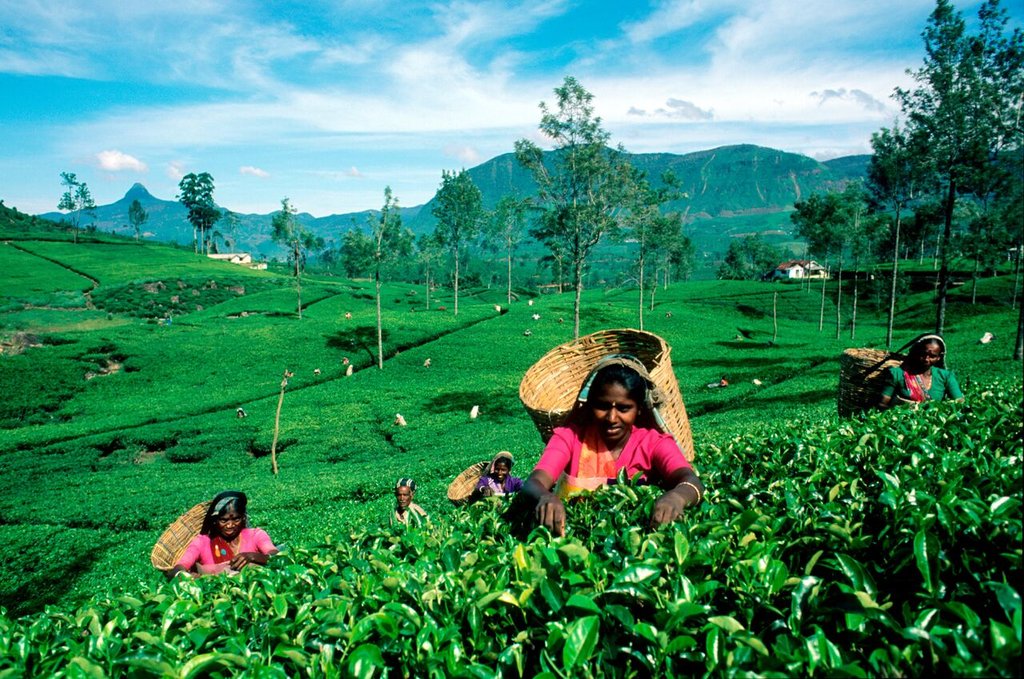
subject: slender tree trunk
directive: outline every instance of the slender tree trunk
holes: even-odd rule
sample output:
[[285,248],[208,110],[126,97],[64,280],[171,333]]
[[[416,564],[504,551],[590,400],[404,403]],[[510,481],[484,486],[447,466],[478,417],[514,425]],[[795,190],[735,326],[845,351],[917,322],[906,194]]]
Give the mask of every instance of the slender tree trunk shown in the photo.
[[295,263],[295,272],[297,295],[297,314],[299,319],[302,319],[301,288],[300,255],[301,253],[297,247],[293,252]]
[[836,339],[840,339],[841,329],[841,312],[842,292],[843,270],[843,260],[840,256],[837,283],[836,316]]
[[507,304],[511,307],[512,291],[512,250],[509,248],[507,259]]
[[855,270],[853,285],[854,283],[852,300],[851,323],[851,329],[850,338],[851,340],[855,339],[856,322],[858,299],[858,278],[857,273]]
[[382,329],[381,300],[381,287],[380,268],[378,264],[375,274],[376,308],[377,351],[377,361],[379,370],[383,369]]
[[582,258],[578,258],[573,262],[574,270],[574,285],[575,289],[574,302],[574,316],[573,339],[579,339],[580,335],[580,318],[581,296],[583,285],[583,262]]
[[943,234],[940,251],[941,266],[939,276],[939,286],[937,303],[936,326],[935,333],[941,336],[944,332],[947,298],[950,283],[949,268],[949,244],[951,233],[953,214],[956,192],[956,184],[955,179],[951,178],[945,208],[945,214]]
[[826,283],[828,276],[826,271],[826,275],[822,277],[822,282],[820,304],[819,325],[818,329],[819,333],[823,331],[823,324],[825,300],[825,293]]
[[1015,275],[1013,288],[1011,308],[1016,310],[1020,285],[1022,254],[1023,249],[1022,242],[1018,241],[1015,263]]
[[279,401],[277,405],[275,417],[274,433],[272,441],[271,453],[272,469],[274,476],[278,476],[278,467],[276,455],[276,450],[279,434],[280,417],[283,404],[285,389],[288,383],[289,372],[285,369],[280,389]]
[[976,304],[977,288],[978,280],[979,264],[979,260],[975,258],[973,271],[972,272],[972,289],[971,304],[972,306]]
[[1015,347],[1013,355],[1013,360],[1021,361],[1024,357],[1024,304],[1020,304],[1020,309]]
[[773,294],[773,329],[772,344],[774,345],[777,340],[778,329],[777,316],[777,301],[778,293],[776,290]]
[[901,217],[900,208],[897,206],[895,218],[895,238],[892,268],[892,279],[890,289],[889,309],[888,313],[886,339],[886,349],[891,348],[893,331],[895,308],[899,263],[899,250],[901,223]]
[[459,290],[459,249],[457,244],[454,250],[455,267],[454,286],[454,314],[457,318],[458,314]]
[[657,289],[657,279],[654,285],[652,285],[650,297],[650,309],[653,313],[655,302],[655,296]]
[[426,309],[429,310],[430,308],[430,301],[431,285],[430,270],[429,265],[425,268],[426,288],[425,294],[426,298]]
[[644,274],[644,259],[641,253],[639,260],[639,283],[638,306],[638,329],[643,331],[643,310]]

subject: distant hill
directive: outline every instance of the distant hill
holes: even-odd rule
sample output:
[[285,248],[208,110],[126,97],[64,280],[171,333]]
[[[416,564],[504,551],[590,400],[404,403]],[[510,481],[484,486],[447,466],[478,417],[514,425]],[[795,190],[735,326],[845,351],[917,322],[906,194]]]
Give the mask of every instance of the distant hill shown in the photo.
[[[736,233],[755,232],[759,229],[776,232],[789,221],[784,218],[795,202],[817,192],[841,188],[849,181],[864,178],[870,155],[858,155],[820,162],[806,156],[753,145],[737,145],[680,155],[666,153],[630,154],[630,160],[657,184],[662,173],[670,169],[680,181],[686,197],[668,206],[685,214],[699,240],[709,243]],[[98,230],[133,236],[128,220],[128,207],[137,198],[149,214],[144,229],[146,239],[187,244],[192,243],[192,229],[186,218],[186,210],[178,201],[155,198],[142,184],[136,184],[117,202],[97,207],[94,223]],[[537,190],[531,175],[517,163],[512,153],[499,156],[468,170],[480,190],[486,208],[492,208],[502,196],[511,193],[527,197]],[[235,243],[228,249],[247,251],[270,258],[277,256],[281,249],[269,239],[272,214],[232,214],[218,223],[215,229]],[[371,210],[318,217],[303,212],[298,215],[299,222],[326,239],[336,241],[355,224],[362,226]],[[418,234],[433,230],[432,200],[424,205],[401,209],[404,224]],[[59,222],[64,215],[52,211],[39,216]]]

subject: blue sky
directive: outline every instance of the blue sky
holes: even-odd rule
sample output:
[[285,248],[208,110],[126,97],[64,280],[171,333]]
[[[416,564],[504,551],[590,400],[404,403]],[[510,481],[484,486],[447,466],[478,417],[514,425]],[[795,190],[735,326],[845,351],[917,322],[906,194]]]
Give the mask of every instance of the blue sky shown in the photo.
[[[516,139],[529,138],[547,147],[537,131],[540,101],[553,102],[553,89],[572,74],[594,95],[594,104],[613,140],[630,151],[685,153],[728,144],[753,143],[822,158],[868,152],[871,132],[893,123],[898,111],[891,94],[923,60],[921,35],[934,0],[661,0],[525,0],[520,2],[383,0],[191,0],[128,2],[121,0],[0,0],[0,199],[31,214],[55,210],[61,192],[59,172],[72,171],[88,184],[98,205],[113,202],[139,181],[160,198],[173,199],[183,173],[208,171],[215,177],[217,203],[240,212],[271,212],[286,195],[299,210],[319,216],[380,207],[388,184],[405,207],[425,203],[439,186],[442,169],[471,167],[512,149]],[[1016,0],[1004,3],[1017,26],[1024,11]],[[972,21],[979,3],[957,2],[958,9]]]

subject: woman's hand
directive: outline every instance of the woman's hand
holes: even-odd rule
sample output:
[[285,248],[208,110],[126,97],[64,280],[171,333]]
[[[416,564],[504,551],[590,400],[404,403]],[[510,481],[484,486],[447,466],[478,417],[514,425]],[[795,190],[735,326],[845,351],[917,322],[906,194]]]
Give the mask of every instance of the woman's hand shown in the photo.
[[536,518],[539,523],[549,528],[554,536],[563,536],[565,532],[566,514],[564,504],[554,493],[548,492],[538,500],[535,512]]
[[524,484],[521,493],[535,502],[535,517],[538,523],[547,527],[556,536],[562,536],[565,532],[566,516],[565,507],[559,498],[550,491],[554,485],[554,479],[546,471],[537,469],[533,471]]
[[651,528],[656,528],[661,525],[673,522],[683,514],[683,510],[687,505],[687,500],[683,496],[684,491],[678,493],[678,487],[664,493],[655,503],[652,510],[650,524]]
[[235,570],[240,570],[246,565],[252,563],[259,565],[265,565],[269,559],[269,555],[258,552],[241,552],[233,557],[230,563],[231,567]]
[[681,468],[669,476],[666,483],[672,487],[662,495],[655,503],[652,510],[650,525],[652,529],[674,521],[682,515],[685,508],[694,506],[702,500],[705,490],[703,485],[691,468]]

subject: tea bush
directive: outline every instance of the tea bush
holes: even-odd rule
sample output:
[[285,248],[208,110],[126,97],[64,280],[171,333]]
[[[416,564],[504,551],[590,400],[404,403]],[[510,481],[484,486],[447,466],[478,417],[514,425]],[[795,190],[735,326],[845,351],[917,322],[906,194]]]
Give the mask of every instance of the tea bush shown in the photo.
[[320,544],[294,545],[264,569],[248,569],[236,578],[186,579],[92,600],[68,612],[51,611],[17,620],[0,618],[0,669],[57,676],[93,673],[229,674],[245,670],[263,676],[379,676],[389,671],[414,676],[627,676],[728,674],[838,676],[914,675],[1017,676],[1021,645],[1021,393],[1019,384],[997,385],[962,404],[936,404],[916,412],[894,411],[808,427],[766,426],[764,433],[738,436],[711,451],[703,470],[710,492],[706,502],[674,525],[651,532],[644,529],[656,492],[625,480],[569,507],[570,533],[556,540],[539,528],[520,540],[513,536],[514,508],[497,499],[478,503],[422,529],[392,531],[364,523]]

